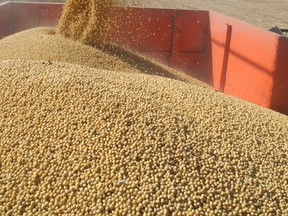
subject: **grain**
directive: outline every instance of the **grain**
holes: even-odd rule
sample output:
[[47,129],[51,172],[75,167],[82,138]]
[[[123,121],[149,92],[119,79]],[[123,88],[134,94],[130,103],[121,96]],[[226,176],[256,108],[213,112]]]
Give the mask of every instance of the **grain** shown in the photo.
[[57,34],[53,28],[34,28],[36,29],[31,29],[12,35],[0,40],[0,49],[1,47],[0,59],[4,60],[15,59],[38,60],[67,62],[102,69],[113,70],[117,70],[129,72],[134,72],[135,69],[118,58],[104,53],[100,50],[63,37]]
[[109,25],[109,13],[111,9],[112,5],[112,0],[76,0],[68,0],[65,4],[57,29],[60,34],[72,39],[76,40],[89,45],[96,46],[103,44],[103,37],[105,36],[105,32]]
[[35,214],[39,215],[66,214],[96,215],[101,214],[130,215],[206,215],[288,215],[288,156],[288,121],[287,116],[199,86],[161,77],[155,77],[144,74],[132,74],[101,70],[67,63],[24,61],[0,61],[0,156],[1,162],[0,183],[0,200],[3,214]]
[[[68,1],[57,30],[61,34],[56,34],[54,29],[43,28],[31,30],[14,35],[0,41],[0,143],[1,174],[0,195],[1,211],[7,215],[23,214],[52,215],[74,214],[89,215],[105,214],[122,215],[244,215],[288,215],[288,167],[288,117],[269,110],[222,94],[201,86],[185,83],[173,79],[187,80],[169,68],[124,49],[103,43],[104,31],[106,27],[111,2],[107,0],[95,1]],[[150,76],[142,72],[166,77]]]
[[41,60],[45,62],[57,61],[60,62],[66,62],[100,69],[131,73],[145,73],[153,75],[163,76],[208,87],[209,86],[176,69],[173,69],[158,62],[128,50],[118,47],[110,45],[104,45],[100,48],[93,47],[57,34],[55,28],[34,28],[12,35],[0,40],[0,60],[18,59],[31,60]]

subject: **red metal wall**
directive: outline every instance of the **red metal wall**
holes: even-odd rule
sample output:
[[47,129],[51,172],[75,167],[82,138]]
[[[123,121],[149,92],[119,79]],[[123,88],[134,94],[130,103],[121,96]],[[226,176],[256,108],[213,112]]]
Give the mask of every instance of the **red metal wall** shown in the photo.
[[190,74],[198,77],[208,82],[207,76],[210,74],[211,69],[210,54],[211,52],[208,45],[209,43],[209,13],[205,11],[172,10],[166,9],[151,9],[129,8],[115,8],[110,15],[115,18],[110,31],[108,34],[108,40],[121,46],[128,47],[150,56],[153,56],[165,63],[171,66],[179,68]]
[[280,37],[278,37],[278,41],[277,54],[275,57],[275,71],[273,79],[273,85],[271,103],[271,108],[278,111],[288,115],[288,38]]
[[4,37],[13,33],[12,16],[12,4],[8,3],[4,3],[6,4],[0,4],[0,40],[3,36]]
[[63,4],[51,3],[13,3],[7,2],[9,3],[0,4],[0,38],[11,34],[17,32],[27,29],[40,26],[56,26],[59,18],[63,9]]
[[[214,89],[222,90],[226,93],[257,104],[262,106],[271,108],[284,113],[288,114],[288,99],[287,95],[288,91],[288,64],[287,60],[288,54],[288,39],[277,35],[234,19],[214,12],[210,12],[210,21],[212,60],[213,76]],[[230,27],[230,43],[226,40],[229,35],[229,25]],[[227,61],[225,65],[225,49],[227,56]],[[282,85],[282,91],[279,89]],[[223,79],[225,80],[223,86]]]

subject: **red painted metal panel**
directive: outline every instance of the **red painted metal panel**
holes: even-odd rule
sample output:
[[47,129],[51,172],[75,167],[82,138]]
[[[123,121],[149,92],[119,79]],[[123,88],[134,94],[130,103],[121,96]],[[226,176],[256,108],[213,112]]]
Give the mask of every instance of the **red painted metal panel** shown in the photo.
[[[275,107],[272,103],[274,83],[278,76],[287,76],[283,69],[285,67],[281,65],[281,70],[277,69],[277,63],[279,48],[278,46],[280,37],[274,33],[268,32],[258,28],[229,17],[224,16],[214,12],[210,12],[211,40],[213,60],[212,58],[214,87],[218,89],[221,85],[221,80],[222,70],[221,63],[224,57],[226,24],[232,25],[231,43],[229,50],[229,55],[227,65],[225,90],[224,92],[241,98],[248,101],[267,107],[271,108]],[[282,109],[278,108],[275,110],[282,110],[283,113],[288,113],[288,109],[287,102],[283,103],[278,101],[287,101],[287,97],[282,94],[282,96],[278,95],[276,104],[281,104]],[[287,48],[286,52],[282,51],[282,55],[287,57]]]
[[209,15],[207,11],[199,11],[175,10],[174,17],[173,27],[174,31],[173,32],[172,51],[170,59],[170,65],[174,66],[182,70],[187,72],[192,75],[200,78],[204,81],[207,81],[206,72],[210,70],[210,51],[207,45],[209,40]]
[[232,26],[227,24],[226,36],[225,41],[224,53],[223,58],[222,68],[220,80],[220,91],[222,91],[223,92],[225,87],[227,74],[227,69],[229,57],[231,41],[232,31]]
[[140,50],[161,51],[171,51],[172,29],[172,21],[173,11],[169,10],[153,9],[127,8],[114,8],[111,14],[113,20],[107,40],[120,45],[124,45],[134,49]]
[[173,62],[173,66],[181,70],[185,71],[189,74],[208,83],[209,74],[211,70],[209,62],[210,62],[210,60],[209,53],[203,52],[199,53],[187,52],[179,52],[176,59]]
[[[228,73],[233,73],[249,86],[250,86],[262,96],[268,99],[271,98],[273,82],[273,74],[275,70],[275,61],[277,49],[277,35],[262,30],[257,28],[251,28],[251,26],[240,23],[237,26],[234,22],[231,44],[228,68]],[[254,98],[243,98],[247,100],[254,102]],[[241,88],[237,91],[241,92]],[[226,92],[229,93],[228,89]],[[261,41],[258,40],[261,38]]]
[[[224,16],[214,12],[210,12],[211,40],[213,76],[214,88],[219,89],[224,83],[224,92],[265,107],[271,108],[282,113],[288,114],[288,63],[287,61],[288,39],[239,21],[229,17]],[[232,26],[231,41],[228,55],[227,68],[225,79],[225,84],[220,78],[223,72],[221,63],[225,57],[225,26],[228,24]]]
[[227,25],[224,20],[219,18],[218,14],[212,13],[210,11],[210,33],[211,53],[212,75],[212,83],[213,87],[217,90],[220,90],[221,86],[221,78],[223,66],[223,62],[225,47],[227,29]]
[[7,36],[13,33],[13,28],[11,24],[12,22],[12,15],[11,10],[12,12],[11,6],[13,6],[9,3],[2,3],[4,4],[0,4],[0,40],[3,37]]
[[183,10],[175,13],[182,17],[181,22],[180,28],[180,32],[179,51],[182,52],[201,52],[205,51],[206,46],[207,42],[209,27],[209,13],[206,11],[187,11]]
[[47,8],[43,8],[42,10],[41,8],[40,15],[40,26],[53,26],[52,21],[53,20],[52,16],[52,12],[51,10]]
[[10,3],[3,4],[0,8],[0,37],[6,36],[10,34],[34,27],[45,26],[56,26],[57,23],[63,9],[63,4],[49,3]]
[[284,113],[288,115],[288,38],[282,37],[278,37],[278,43],[276,60],[275,65],[276,65],[276,69],[274,74],[272,95],[271,104],[271,108],[280,112]]
[[182,19],[184,18],[180,15],[182,14],[175,14],[173,18],[173,27],[172,36],[171,47],[172,45],[171,55],[169,60],[169,64],[172,65],[178,66],[179,56],[180,45],[181,31]]
[[244,80],[240,79],[239,78],[235,73],[228,73],[225,88],[225,93],[235,96],[236,96],[243,99],[265,107],[270,107],[270,98],[265,97],[260,94],[254,87],[247,84]]
[[17,31],[40,26],[51,26],[51,27],[56,25],[60,17],[63,5],[62,4],[40,3],[12,3],[13,5],[13,14],[15,14],[14,19],[14,25],[16,30],[17,28]]
[[[114,21],[108,33],[107,41],[114,43],[121,46],[125,46],[142,53],[153,52],[153,58],[164,61],[160,53],[167,52],[169,57],[165,59],[165,63],[178,68],[190,74],[192,74],[207,80],[204,75],[203,71],[211,70],[210,57],[210,51],[207,46],[209,39],[209,13],[206,11],[179,10],[161,9],[125,8],[114,8],[110,16]],[[158,57],[156,54],[158,51]]]

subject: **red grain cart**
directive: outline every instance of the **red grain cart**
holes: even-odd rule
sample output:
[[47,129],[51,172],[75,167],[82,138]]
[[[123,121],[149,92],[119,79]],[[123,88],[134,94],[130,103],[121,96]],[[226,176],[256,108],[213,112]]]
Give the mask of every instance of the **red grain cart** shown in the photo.
[[[143,8],[124,8],[114,7],[110,15],[115,21],[107,34],[106,40],[120,46],[124,46],[157,59],[166,64],[180,69],[198,78],[212,86],[217,90],[283,113],[288,115],[288,38],[272,32],[267,31],[215,12],[194,10],[161,9]],[[0,38],[29,28],[41,26],[56,26],[63,7],[63,3],[25,3],[7,2],[0,5]]]

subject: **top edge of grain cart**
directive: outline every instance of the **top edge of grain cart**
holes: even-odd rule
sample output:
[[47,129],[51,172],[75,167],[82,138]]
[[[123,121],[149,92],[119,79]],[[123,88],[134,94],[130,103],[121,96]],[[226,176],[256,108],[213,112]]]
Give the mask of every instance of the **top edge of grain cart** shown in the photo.
[[[288,38],[272,32],[263,30],[254,26],[220,14],[212,11],[165,9],[125,7],[113,7],[111,14],[114,20],[111,30],[107,33],[106,41],[130,48],[145,55],[150,56],[170,66],[179,68],[187,73],[196,77],[212,86],[216,90],[274,110],[288,115]],[[63,3],[41,2],[15,2],[0,3],[0,38],[27,29],[40,26],[48,26],[55,27],[63,9]]]

